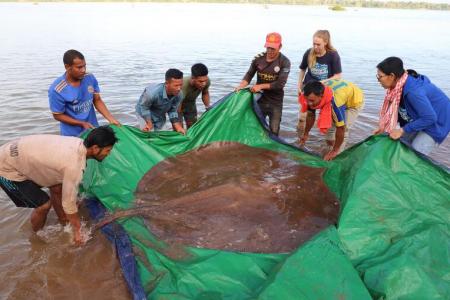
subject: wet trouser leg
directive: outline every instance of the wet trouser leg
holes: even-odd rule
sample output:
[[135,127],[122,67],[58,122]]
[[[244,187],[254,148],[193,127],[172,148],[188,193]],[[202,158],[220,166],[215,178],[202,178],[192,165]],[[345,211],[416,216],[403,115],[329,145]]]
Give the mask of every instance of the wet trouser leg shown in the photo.
[[438,143],[436,143],[432,137],[426,133],[422,131],[418,131],[420,132],[416,132],[410,133],[411,134],[405,133],[401,139],[411,144],[412,148],[419,152],[423,154],[428,155],[436,148],[438,147]]
[[[348,140],[349,134],[349,130],[351,129],[355,122],[362,108],[348,108],[345,113],[345,118],[346,128],[343,142],[339,150],[339,154],[340,153],[345,150],[346,144]],[[334,124],[333,123],[332,128],[330,128],[327,133],[326,138],[326,139],[328,146],[333,146],[335,141],[335,134],[336,128]]]
[[273,133],[278,136],[279,134],[280,126],[282,115],[282,107],[272,107],[271,114],[270,112],[269,119],[269,126],[272,132]]
[[282,114],[282,106],[280,105],[275,105],[268,103],[258,103],[264,118],[269,117],[269,128],[272,133],[278,136],[279,132]]

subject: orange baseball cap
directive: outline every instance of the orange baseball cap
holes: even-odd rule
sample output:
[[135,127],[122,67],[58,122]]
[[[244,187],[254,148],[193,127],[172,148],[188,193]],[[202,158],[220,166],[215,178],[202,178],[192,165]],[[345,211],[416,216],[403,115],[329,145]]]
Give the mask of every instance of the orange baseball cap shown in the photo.
[[268,48],[267,47],[278,49],[280,48],[282,42],[282,38],[280,34],[275,32],[273,32],[266,35],[266,42],[264,46],[264,47]]

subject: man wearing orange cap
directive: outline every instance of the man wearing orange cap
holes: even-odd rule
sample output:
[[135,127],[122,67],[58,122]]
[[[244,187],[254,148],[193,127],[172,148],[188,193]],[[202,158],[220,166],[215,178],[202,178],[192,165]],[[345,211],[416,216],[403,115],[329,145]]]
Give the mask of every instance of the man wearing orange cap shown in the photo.
[[257,83],[250,88],[253,93],[262,92],[262,96],[258,101],[258,103],[264,118],[269,117],[269,126],[272,133],[278,136],[281,121],[284,93],[284,89],[290,70],[290,60],[280,52],[282,45],[282,39],[280,33],[267,33],[265,47],[267,51],[257,55],[253,60],[249,69],[240,84],[234,89],[237,91],[247,86],[257,72]]

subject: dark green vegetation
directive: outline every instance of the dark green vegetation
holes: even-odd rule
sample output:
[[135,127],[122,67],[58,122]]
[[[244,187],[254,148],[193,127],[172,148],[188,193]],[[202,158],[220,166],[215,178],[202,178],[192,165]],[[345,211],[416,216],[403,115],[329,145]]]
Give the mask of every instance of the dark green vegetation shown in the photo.
[[346,10],[345,7],[344,7],[340,5],[333,5],[335,6],[330,6],[329,9],[335,11],[344,11]]

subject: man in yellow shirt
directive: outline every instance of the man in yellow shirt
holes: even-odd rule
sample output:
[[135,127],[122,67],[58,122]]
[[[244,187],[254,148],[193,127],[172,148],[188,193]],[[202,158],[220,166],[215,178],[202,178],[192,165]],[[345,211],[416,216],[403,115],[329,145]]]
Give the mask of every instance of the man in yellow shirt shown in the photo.
[[327,144],[333,148],[324,157],[325,160],[331,160],[344,150],[349,133],[349,129],[352,127],[364,105],[364,95],[360,88],[348,81],[340,79],[333,79],[322,83],[318,81],[311,81],[305,85],[303,93],[300,97],[300,103],[302,108],[302,112],[308,112],[307,115],[304,134],[300,141],[300,145],[304,145],[308,139],[310,131],[315,122],[315,110],[320,109],[318,125],[321,132],[326,135]]

